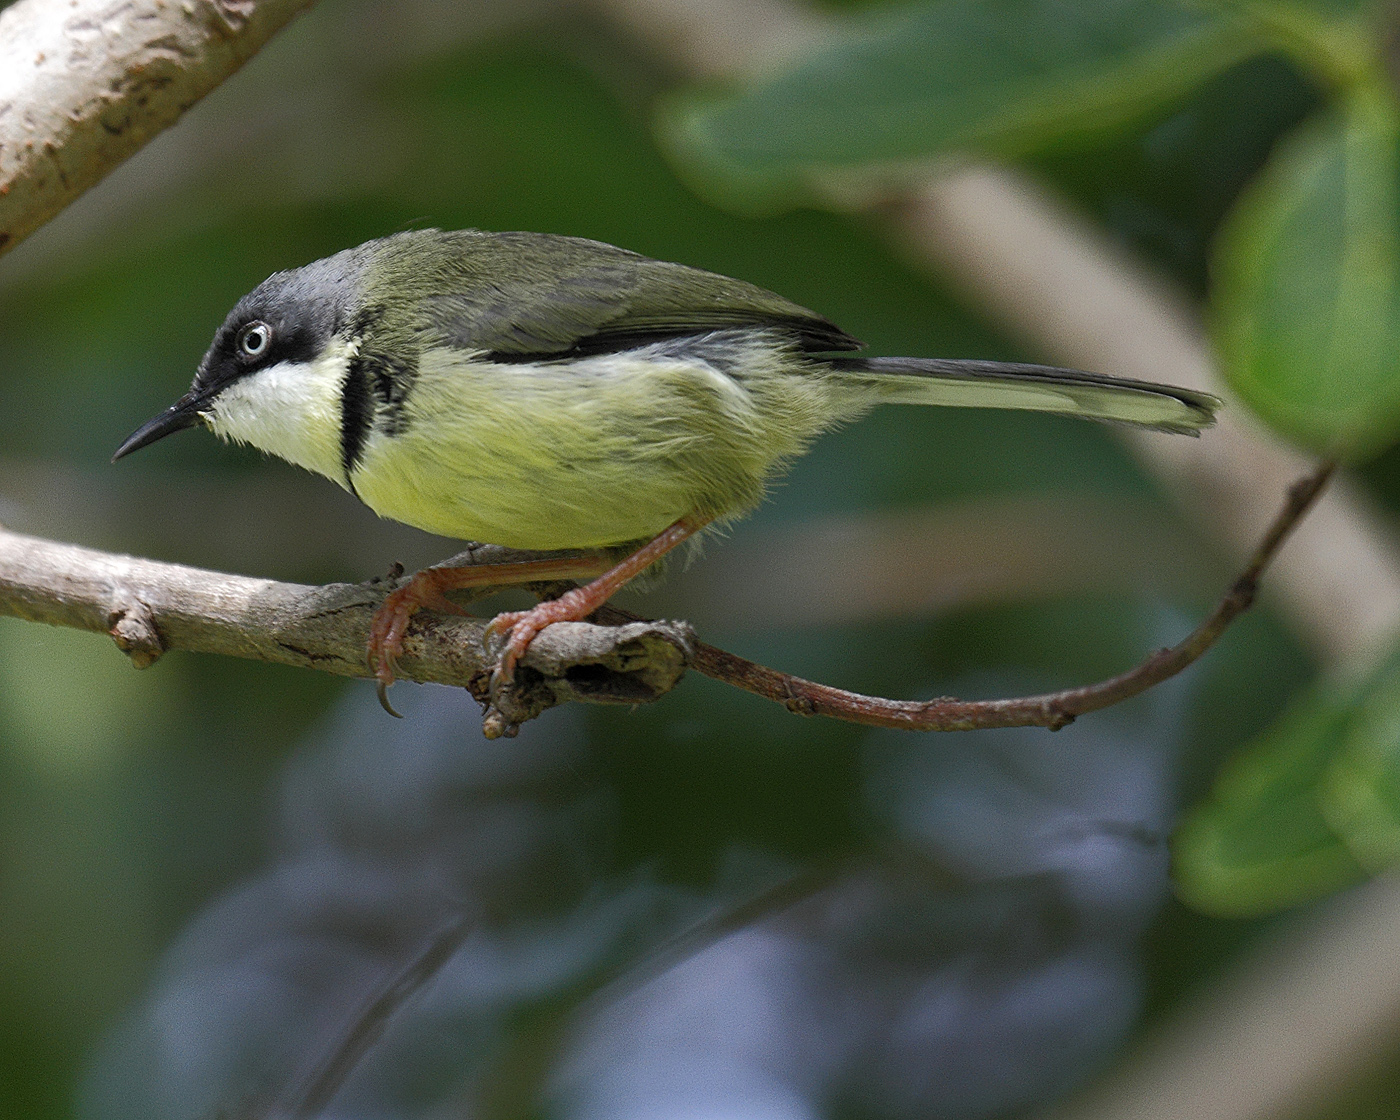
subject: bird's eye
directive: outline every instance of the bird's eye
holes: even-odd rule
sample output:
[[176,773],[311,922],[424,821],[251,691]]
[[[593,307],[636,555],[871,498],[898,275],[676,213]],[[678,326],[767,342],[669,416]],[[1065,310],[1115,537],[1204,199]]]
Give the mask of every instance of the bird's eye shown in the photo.
[[255,321],[246,325],[239,334],[237,344],[240,354],[247,359],[257,359],[266,353],[271,343],[272,337],[271,327],[262,321]]

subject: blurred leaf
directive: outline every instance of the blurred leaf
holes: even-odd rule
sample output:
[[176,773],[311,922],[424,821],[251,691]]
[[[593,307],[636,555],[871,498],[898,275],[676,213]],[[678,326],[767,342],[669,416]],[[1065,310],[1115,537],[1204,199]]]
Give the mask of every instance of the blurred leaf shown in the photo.
[[1274,725],[1229,764],[1208,799],[1191,813],[1174,838],[1174,877],[1178,895],[1191,906],[1215,915],[1240,917],[1263,914],[1324,895],[1363,878],[1363,870],[1324,817],[1319,793],[1328,768],[1348,726],[1351,706],[1337,697],[1316,691],[1300,700]]
[[1210,797],[1186,819],[1174,841],[1177,891],[1186,902],[1208,913],[1241,916],[1265,913],[1321,896],[1400,861],[1400,650],[1398,646],[1367,678],[1346,685],[1317,688],[1302,696],[1282,718],[1242,751],[1220,776]]
[[1249,23],[1259,38],[1282,51],[1324,84],[1344,91],[1385,76],[1378,46],[1385,34],[1376,24],[1386,18],[1382,6],[1371,0],[1207,0],[1208,6],[1220,13],[1236,14]]
[[1356,459],[1379,453],[1400,434],[1400,208],[1396,160],[1400,118],[1392,96],[1378,87],[1366,87],[1347,100],[1340,111],[1315,121],[1285,143],[1227,221],[1217,246],[1215,332],[1227,378],[1239,394],[1275,428],[1316,451]]
[[671,103],[660,120],[664,140],[701,183],[738,206],[772,205],[809,195],[815,178],[874,167],[886,171],[948,151],[1025,152],[1067,137],[1102,132],[1177,96],[1260,47],[1233,17],[1161,0],[941,0],[855,24],[839,40],[778,76],[736,97],[684,99]]
[[1320,92],[1280,55],[1251,57],[1205,83],[1181,101],[1138,122],[1090,150],[1075,146],[1038,154],[1029,161],[1029,171],[1101,224],[1114,239],[1128,246],[1204,301],[1209,290],[1209,257],[1217,229],[1243,189],[1265,163],[1281,138],[1299,125],[1324,104]]
[[1329,770],[1323,793],[1323,811],[1331,826],[1344,840],[1359,862],[1371,871],[1380,871],[1400,861],[1400,664],[1390,663],[1367,693],[1346,731],[1340,752]]

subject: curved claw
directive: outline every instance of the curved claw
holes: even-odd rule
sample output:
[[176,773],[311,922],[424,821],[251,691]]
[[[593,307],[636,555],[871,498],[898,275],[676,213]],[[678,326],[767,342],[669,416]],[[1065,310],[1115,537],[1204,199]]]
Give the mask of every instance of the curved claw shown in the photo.
[[533,612],[527,611],[508,611],[497,615],[487,624],[486,633],[487,638],[502,637],[503,641],[500,655],[489,679],[492,692],[513,682],[515,666],[537,630],[531,630],[522,643],[517,642],[517,627]]
[[388,699],[387,690],[392,681],[387,682],[381,679],[377,683],[377,696],[380,703],[384,710],[393,717],[402,719],[404,717],[392,707]]
[[543,602],[526,611],[503,612],[491,620],[487,627],[487,634],[492,636],[504,634],[504,643],[490,680],[493,689],[513,682],[515,668],[536,636],[551,624],[563,621],[578,621],[592,607],[576,589],[556,599]]
[[391,610],[386,623],[385,618],[386,612],[382,607],[373,622],[366,652],[366,660],[377,681],[377,693],[380,703],[389,714],[402,718],[387,700],[387,689],[394,683],[396,656],[402,651],[402,635],[407,623],[407,615],[399,616]]
[[497,615],[488,622],[485,632],[487,637],[496,637],[506,632],[506,640],[509,640],[509,632],[513,630],[514,626],[530,612],[526,611],[506,611]]
[[496,671],[507,684],[513,681],[516,667],[520,659],[528,649],[530,643],[543,627],[517,623],[511,630],[501,654]]
[[369,667],[376,677],[376,690],[379,701],[384,710],[396,718],[403,718],[401,714],[394,709],[388,699],[387,690],[395,682],[395,658],[389,649],[384,648],[388,643],[379,632],[377,617],[368,647],[366,658]]
[[403,718],[388,701],[386,689],[394,683],[396,660],[403,651],[403,640],[412,615],[423,606],[464,613],[436,590],[426,593],[413,581],[389,595],[374,616],[366,651],[367,661],[377,680],[377,693],[381,704],[388,713],[398,718]]

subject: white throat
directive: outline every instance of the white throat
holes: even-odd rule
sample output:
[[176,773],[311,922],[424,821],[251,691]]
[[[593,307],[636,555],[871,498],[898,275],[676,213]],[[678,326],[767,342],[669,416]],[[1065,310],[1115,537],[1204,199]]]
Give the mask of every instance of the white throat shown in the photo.
[[341,456],[341,396],[349,361],[357,348],[337,340],[312,362],[281,362],[243,377],[227,386],[202,415],[216,435],[223,439],[251,445],[345,485]]

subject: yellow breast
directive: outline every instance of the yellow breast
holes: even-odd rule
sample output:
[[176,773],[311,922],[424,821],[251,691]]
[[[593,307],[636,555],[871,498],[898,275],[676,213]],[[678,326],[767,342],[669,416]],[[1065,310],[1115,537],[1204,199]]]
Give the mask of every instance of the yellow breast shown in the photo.
[[[704,363],[642,350],[553,363],[494,363],[451,351],[430,352],[421,363],[396,434],[373,430],[351,479],[357,494],[377,513],[441,535],[532,549],[597,547],[650,538],[680,517],[695,513],[721,517],[744,512],[760,500],[767,477],[831,421],[830,401],[813,399],[795,412],[757,399],[752,378],[734,379]],[[806,395],[820,394],[819,379],[783,376],[784,381],[809,384]],[[799,388],[784,394],[798,400],[805,395]]]

